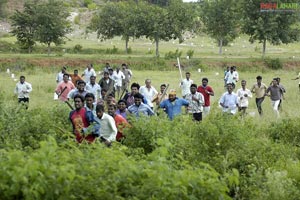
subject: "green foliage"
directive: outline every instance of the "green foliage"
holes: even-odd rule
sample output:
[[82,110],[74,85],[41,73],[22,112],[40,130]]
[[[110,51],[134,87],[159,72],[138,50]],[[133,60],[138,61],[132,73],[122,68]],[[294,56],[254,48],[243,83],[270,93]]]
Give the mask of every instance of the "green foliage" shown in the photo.
[[180,58],[182,54],[182,51],[179,51],[177,48],[175,52],[169,51],[169,52],[165,54],[165,59],[173,59]]
[[300,142],[300,132],[298,128],[299,126],[299,118],[294,118],[296,119],[286,119],[278,123],[272,123],[269,128],[269,132],[270,136],[274,141],[279,142],[288,143],[286,144],[292,145],[299,146]]
[[110,48],[106,49],[105,53],[108,54],[117,54],[119,51],[119,49],[114,45],[112,49]]
[[5,17],[5,6],[8,0],[0,0],[0,19],[3,17]]
[[197,198],[222,199],[229,199],[226,193],[227,189],[226,184],[220,180],[218,174],[211,168],[204,164],[198,166],[197,169],[188,169],[176,170],[169,166],[167,160],[151,155],[145,160],[136,161],[126,156],[122,152],[126,148],[116,146],[115,148],[109,149],[100,144],[76,146],[75,144],[65,144],[66,148],[58,146],[54,139],[50,138],[40,143],[41,148],[37,150],[28,153],[17,150],[1,150],[1,157],[0,168],[2,172],[0,176],[0,188],[2,199],[29,199],[33,198],[42,199],[67,199],[71,198],[104,199],[147,199],[150,197],[154,199],[193,199]]
[[205,26],[204,31],[213,38],[217,40],[219,47],[219,54],[222,54],[222,46],[227,42],[231,41],[237,37],[238,33],[239,18],[238,15],[238,5],[237,1],[231,0],[223,0],[217,1],[219,0],[209,1],[208,0],[203,2],[202,7],[201,18]]
[[69,15],[62,3],[63,2],[50,0],[45,2],[26,2],[24,6],[24,12],[16,11],[12,17],[12,26],[13,28],[12,33],[17,36],[17,39],[22,48],[28,49],[29,54],[31,52],[32,48],[37,41],[41,43],[47,44],[48,48],[48,55],[50,52],[50,44],[54,43],[57,45],[63,43],[65,35],[71,31],[70,22],[66,19]]
[[88,4],[88,9],[91,10],[96,10],[97,8],[97,4],[93,3],[89,3],[91,4]]
[[194,54],[194,50],[190,49],[189,49],[186,54],[189,58],[190,60],[192,58]]
[[74,52],[77,53],[81,52],[83,48],[82,45],[78,44],[77,43],[74,47]]
[[267,67],[274,70],[282,69],[283,68],[283,64],[279,58],[271,59],[273,58],[267,58],[263,60],[265,61],[264,62]]
[[[262,2],[259,0],[254,0],[252,1],[243,1],[242,8],[244,18],[243,23],[242,29],[244,33],[248,34],[250,36],[249,41],[253,43],[256,40],[263,44],[263,55],[265,54],[266,48],[266,43],[267,41],[274,45],[277,45],[281,43],[287,44],[299,40],[299,28],[298,24],[299,18],[297,12],[284,12],[286,13],[278,12],[260,12],[260,8],[258,5]],[[277,1],[277,5],[281,3],[281,1]]]
[[78,15],[74,17],[74,24],[79,25],[80,23],[80,15]]

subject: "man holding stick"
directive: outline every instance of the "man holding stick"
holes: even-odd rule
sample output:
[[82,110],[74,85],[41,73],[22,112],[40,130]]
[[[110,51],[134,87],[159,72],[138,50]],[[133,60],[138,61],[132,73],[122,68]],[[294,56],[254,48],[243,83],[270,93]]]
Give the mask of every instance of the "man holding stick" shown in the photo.
[[99,120],[96,119],[91,111],[88,111],[84,106],[84,97],[79,94],[78,94],[74,96],[74,100],[75,110],[71,111],[69,115],[69,118],[73,126],[73,132],[76,138],[76,140],[79,144],[85,140],[89,143],[90,143],[94,142],[97,137],[99,137],[100,133],[100,125],[101,127]]
[[75,87],[71,81],[69,79],[69,74],[64,74],[63,77],[63,81],[58,84],[56,88],[55,92],[58,96],[59,99],[64,102],[68,100],[68,95],[71,90],[75,89]]

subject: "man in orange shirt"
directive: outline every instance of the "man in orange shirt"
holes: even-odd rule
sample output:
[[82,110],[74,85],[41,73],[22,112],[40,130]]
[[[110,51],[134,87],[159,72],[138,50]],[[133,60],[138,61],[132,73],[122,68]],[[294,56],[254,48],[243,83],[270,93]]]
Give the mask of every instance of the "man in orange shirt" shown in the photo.
[[78,71],[76,68],[74,71],[74,74],[70,74],[70,75],[72,82],[74,85],[75,87],[77,85],[77,81],[82,80],[83,81],[82,77],[79,75],[78,76]]

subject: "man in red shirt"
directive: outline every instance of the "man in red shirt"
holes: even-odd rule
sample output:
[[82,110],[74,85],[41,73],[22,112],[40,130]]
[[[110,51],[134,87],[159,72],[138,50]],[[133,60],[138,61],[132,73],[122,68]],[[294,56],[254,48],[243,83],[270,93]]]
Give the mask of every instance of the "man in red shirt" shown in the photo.
[[97,138],[95,137],[99,137],[100,133],[100,122],[96,121],[92,112],[87,110],[84,106],[84,97],[79,94],[78,94],[74,96],[74,98],[75,110],[71,111],[69,117],[70,121],[72,122],[73,128],[73,133],[75,134],[77,142],[80,143],[84,141],[85,139],[88,143],[92,143]]
[[198,86],[197,91],[198,92],[200,92],[204,97],[203,113],[203,117],[204,117],[209,114],[210,108],[210,96],[214,96],[214,92],[212,88],[213,87],[208,86],[208,80],[207,78],[203,78],[202,81],[202,85]]

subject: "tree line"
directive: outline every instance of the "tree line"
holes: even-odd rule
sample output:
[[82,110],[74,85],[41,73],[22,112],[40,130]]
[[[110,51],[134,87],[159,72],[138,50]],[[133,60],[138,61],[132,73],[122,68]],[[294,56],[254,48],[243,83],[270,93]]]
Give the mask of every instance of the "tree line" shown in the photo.
[[[120,36],[125,40],[125,49],[128,53],[128,44],[131,39],[145,37],[156,43],[156,56],[159,56],[159,42],[174,39],[178,39],[180,43],[184,41],[184,33],[188,31],[194,34],[205,32],[218,43],[219,49],[219,54],[222,54],[222,47],[232,41],[240,34],[248,34],[250,43],[257,41],[263,45],[263,57],[266,51],[266,44],[269,42],[274,45],[285,44],[291,43],[299,40],[300,33],[299,16],[297,12],[261,12],[260,4],[265,1],[257,0],[203,0],[193,3],[184,3],[180,0],[172,0],[140,1],[137,0],[133,1],[115,1],[104,4],[100,9],[93,11],[93,16],[87,27],[87,32],[96,32],[99,39],[104,40]],[[65,40],[66,34],[71,32],[71,22],[67,20],[70,12],[64,6],[63,2],[56,0],[50,0],[46,1],[36,1],[26,2],[23,11],[16,11],[11,18],[12,22],[12,34],[16,36],[21,47],[31,52],[33,46],[38,42],[47,44],[49,54],[51,43],[60,44]],[[297,2],[300,0],[292,0]]]

